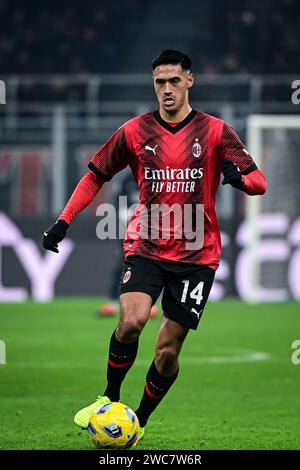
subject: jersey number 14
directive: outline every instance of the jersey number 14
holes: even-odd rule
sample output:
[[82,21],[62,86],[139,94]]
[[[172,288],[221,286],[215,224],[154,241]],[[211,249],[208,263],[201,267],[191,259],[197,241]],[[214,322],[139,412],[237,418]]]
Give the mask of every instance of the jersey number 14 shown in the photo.
[[[200,304],[203,298],[202,292],[203,293],[204,282],[200,281],[197,285],[189,294],[190,298],[195,300],[197,305],[201,305]],[[180,301],[185,304],[188,293],[190,280],[183,280],[184,286],[182,296]]]

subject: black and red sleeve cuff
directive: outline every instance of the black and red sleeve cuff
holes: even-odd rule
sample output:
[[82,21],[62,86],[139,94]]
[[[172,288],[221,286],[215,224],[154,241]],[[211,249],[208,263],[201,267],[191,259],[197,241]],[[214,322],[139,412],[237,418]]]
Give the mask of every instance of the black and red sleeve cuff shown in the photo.
[[257,168],[256,164],[254,163],[252,164],[243,171],[241,171],[241,175],[247,175],[252,172],[256,170]]
[[110,177],[105,174],[95,166],[93,162],[92,161],[88,163],[88,168],[100,178],[104,181],[106,182],[110,181],[112,177]]

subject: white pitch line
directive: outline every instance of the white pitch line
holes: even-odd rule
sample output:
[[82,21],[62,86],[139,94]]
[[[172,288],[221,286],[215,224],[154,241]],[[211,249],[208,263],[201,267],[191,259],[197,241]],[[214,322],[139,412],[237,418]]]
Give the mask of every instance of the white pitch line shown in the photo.
[[[201,356],[198,352],[199,356],[186,356],[182,355],[180,361],[182,365],[187,364],[187,365],[210,364],[221,364],[246,363],[266,361],[271,359],[271,355],[267,352],[244,350],[244,354],[241,354],[242,349],[239,349],[239,354],[223,356],[222,355],[216,356]],[[4,367],[19,368],[60,369],[60,368],[73,369],[77,367],[83,369],[87,368],[94,369],[96,365],[90,362],[79,363],[69,362],[42,362],[33,362],[29,361],[28,363],[22,362],[13,362],[9,363]],[[133,367],[145,367],[149,365],[150,359],[137,359]]]
[[[182,365],[187,364],[191,365],[204,364],[217,364],[248,363],[255,362],[266,361],[271,359],[271,355],[267,352],[253,351],[242,355],[243,354],[228,356],[202,356],[197,357],[193,356],[181,356],[180,362]],[[135,366],[144,366],[150,362],[143,360],[137,359]]]
[[[199,364],[203,363],[212,364],[239,363],[245,363],[252,362],[265,361],[270,359],[270,354],[265,352],[253,352],[247,355],[225,356],[218,356],[191,358],[193,357],[186,358],[188,364]],[[181,360],[184,364],[185,359]]]

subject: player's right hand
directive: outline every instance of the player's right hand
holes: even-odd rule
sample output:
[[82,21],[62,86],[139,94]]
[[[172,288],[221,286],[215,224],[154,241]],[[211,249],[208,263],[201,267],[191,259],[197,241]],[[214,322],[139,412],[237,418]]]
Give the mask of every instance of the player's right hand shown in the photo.
[[58,247],[58,243],[62,241],[64,238],[66,234],[69,224],[63,220],[61,219],[60,219],[56,221],[54,225],[53,225],[44,232],[42,240],[42,244],[45,249],[58,253],[59,252]]

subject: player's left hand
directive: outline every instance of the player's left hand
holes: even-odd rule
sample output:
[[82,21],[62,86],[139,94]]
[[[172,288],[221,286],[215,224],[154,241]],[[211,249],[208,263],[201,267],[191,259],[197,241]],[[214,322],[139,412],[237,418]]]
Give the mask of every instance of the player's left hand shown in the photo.
[[66,234],[69,224],[63,220],[59,219],[51,227],[44,232],[42,240],[42,244],[45,249],[58,253],[59,252],[58,247],[58,243],[62,241],[64,238]]
[[224,176],[224,178],[222,182],[222,185],[229,184],[236,188],[241,189],[244,183],[243,184],[243,179],[240,170],[237,165],[230,160],[228,159],[224,159],[222,167],[222,172]]

